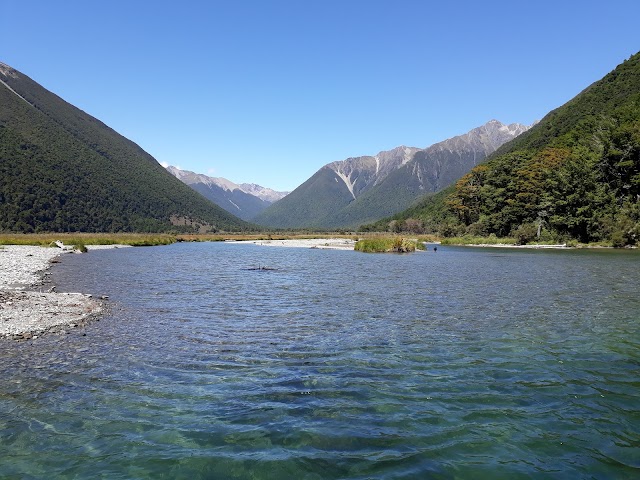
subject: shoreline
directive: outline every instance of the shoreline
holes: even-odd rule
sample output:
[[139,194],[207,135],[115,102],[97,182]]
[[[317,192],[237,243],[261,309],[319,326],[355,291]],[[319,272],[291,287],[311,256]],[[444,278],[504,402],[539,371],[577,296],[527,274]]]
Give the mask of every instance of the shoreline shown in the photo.
[[[52,265],[59,262],[58,257],[63,254],[73,253],[67,248],[13,245],[0,247],[0,339],[27,340],[48,333],[69,334],[68,330],[83,326],[105,311],[104,299],[95,299],[91,295],[80,293],[55,293],[55,286],[48,287],[46,279]],[[104,246],[96,248],[110,248]]]
[[226,240],[225,243],[236,244],[254,244],[260,246],[298,248],[318,249],[333,250],[354,250],[355,240],[343,238],[319,238],[317,239],[301,239],[279,240]]
[[545,244],[527,244],[523,245],[509,244],[446,244],[445,246],[469,247],[490,248],[502,248],[525,249],[563,249],[561,250],[575,249],[575,247],[571,247],[564,244],[547,245]]
[[[284,239],[262,240],[225,240],[225,243],[236,244],[252,244],[260,246],[298,248],[323,249],[340,250],[353,250],[356,242],[355,240],[344,238],[316,238],[314,239]],[[427,246],[448,247],[498,248],[521,249],[543,249],[570,250],[578,248],[562,244],[530,244],[520,245],[503,243],[493,244],[482,244],[446,243],[444,244],[439,241],[425,242]],[[599,248],[611,248],[609,247],[596,247]]]
[[629,246],[618,248],[610,246],[581,244],[577,245],[555,244],[550,245],[544,244],[527,244],[523,245],[507,244],[467,244],[461,243],[457,244],[451,243],[444,244],[444,246],[467,247],[473,247],[488,248],[492,247],[499,248],[524,249],[545,249],[568,250],[635,250],[639,248],[635,246]]

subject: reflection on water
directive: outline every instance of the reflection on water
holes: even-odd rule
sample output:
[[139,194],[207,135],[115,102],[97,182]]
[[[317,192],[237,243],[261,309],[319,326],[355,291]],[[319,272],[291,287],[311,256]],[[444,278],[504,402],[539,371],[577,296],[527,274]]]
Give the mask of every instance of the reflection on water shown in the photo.
[[[1,342],[0,355],[3,365],[0,388],[0,478],[250,478],[254,479],[380,478],[632,478],[640,467],[640,414],[637,403],[640,384],[640,256],[631,252],[553,252],[450,248],[403,256],[221,244],[182,244],[165,247],[97,251],[81,256],[66,256],[54,270],[54,279],[67,290],[110,296],[111,314],[80,331],[64,336],[49,335],[28,343]],[[260,264],[277,270],[248,270]]]

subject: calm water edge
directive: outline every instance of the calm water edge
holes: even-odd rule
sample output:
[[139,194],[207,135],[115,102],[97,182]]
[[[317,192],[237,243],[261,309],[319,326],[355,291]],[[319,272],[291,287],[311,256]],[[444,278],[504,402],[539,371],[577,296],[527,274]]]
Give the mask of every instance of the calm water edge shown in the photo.
[[[85,255],[66,255],[52,273],[59,290],[109,295],[111,312],[99,321],[66,335],[48,335],[29,342],[0,342],[0,478],[209,479],[395,479],[640,478],[640,254],[632,251],[543,251],[442,247],[436,252],[390,255],[217,243],[198,243],[89,252]],[[249,270],[258,266],[272,267],[269,271]]]

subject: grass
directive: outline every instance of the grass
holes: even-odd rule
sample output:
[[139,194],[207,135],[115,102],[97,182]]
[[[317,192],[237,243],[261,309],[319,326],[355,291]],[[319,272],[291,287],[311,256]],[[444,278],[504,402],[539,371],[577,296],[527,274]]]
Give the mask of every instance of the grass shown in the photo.
[[[323,232],[298,234],[291,232],[282,234],[264,232],[252,234],[197,234],[193,235],[179,234],[174,235],[170,234],[104,233],[95,234],[81,233],[8,234],[0,234],[0,245],[25,245],[48,246],[58,239],[66,245],[72,245],[81,250],[83,246],[120,244],[135,246],[149,246],[166,245],[178,242],[211,242],[233,240],[237,241],[246,240],[285,240],[327,238],[349,238],[357,241],[356,250],[367,252],[381,252],[394,251],[394,243],[403,237],[381,234],[369,233],[362,235]],[[411,240],[405,240],[413,244],[415,250],[423,248],[423,242],[440,242],[444,245],[516,245],[516,239],[511,237],[481,236],[465,235],[460,237],[440,238],[430,235],[420,235]],[[611,247],[611,242],[600,242],[588,244],[581,244],[574,240],[570,240],[566,242],[567,247],[584,248]],[[531,243],[540,245],[558,243],[552,241]]]
[[466,235],[461,237],[450,237],[441,239],[441,244],[446,245],[497,245],[501,244],[512,245],[516,245],[516,239],[511,237],[497,237],[493,235],[487,237]]
[[32,234],[0,234],[0,245],[24,245],[47,246],[58,240],[67,245],[112,245],[119,244],[135,246],[147,246],[166,245],[178,242],[211,242],[231,240],[279,240],[325,238],[329,236],[333,238],[353,238],[349,235],[320,233],[316,234],[271,234],[267,233],[247,234],[175,234],[152,234],[106,233],[91,234],[87,233],[54,233]]
[[198,242],[221,241],[245,241],[268,240],[295,240],[308,239],[331,238],[349,238],[353,239],[355,235],[349,234],[344,234],[320,232],[315,234],[306,233],[302,234],[291,233],[281,234],[268,233],[262,232],[263,233],[247,234],[191,234],[177,235],[175,239],[179,242]]
[[108,245],[121,244],[137,246],[167,245],[177,241],[175,236],[164,234],[97,234],[75,233],[47,233],[45,234],[0,234],[0,245],[25,245],[48,246],[57,240],[61,241],[66,245]]
[[367,253],[387,253],[391,252],[402,253],[412,252],[418,249],[424,249],[422,242],[401,237],[390,237],[376,236],[374,237],[368,237],[357,241],[354,248],[355,250]]

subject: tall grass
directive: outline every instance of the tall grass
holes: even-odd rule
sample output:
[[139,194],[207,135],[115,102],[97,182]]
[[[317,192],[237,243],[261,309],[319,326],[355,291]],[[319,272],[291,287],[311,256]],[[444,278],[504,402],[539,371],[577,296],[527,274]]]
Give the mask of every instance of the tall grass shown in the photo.
[[486,237],[465,235],[461,237],[450,237],[441,239],[441,244],[446,245],[497,245],[501,244],[512,245],[516,245],[516,239],[511,237],[498,237],[491,235]]
[[279,233],[259,232],[261,233],[247,234],[181,234],[176,236],[177,242],[211,242],[231,240],[240,241],[249,240],[247,241],[266,240],[295,240],[306,239],[331,238],[353,238],[353,235],[345,234],[320,232],[316,234],[305,233],[301,234],[291,233]]
[[98,233],[94,234],[84,233],[54,233],[32,234],[0,234],[0,245],[27,245],[48,246],[57,240],[61,241],[66,245],[111,245],[120,244],[136,246],[150,246],[171,244],[177,242],[213,242],[229,240],[280,240],[326,238],[326,236],[352,238],[348,235],[320,233],[316,234],[279,234],[263,232],[252,234],[147,234],[123,233]]
[[138,246],[166,245],[176,242],[176,237],[168,234],[105,234],[71,233],[48,233],[46,234],[0,234],[0,245],[25,245],[48,246],[54,242],[59,240],[66,245],[111,245],[120,244]]
[[403,253],[412,252],[418,249],[423,249],[422,242],[401,237],[383,237],[377,236],[375,237],[369,237],[357,241],[354,247],[355,250],[367,253],[386,253],[390,252]]

